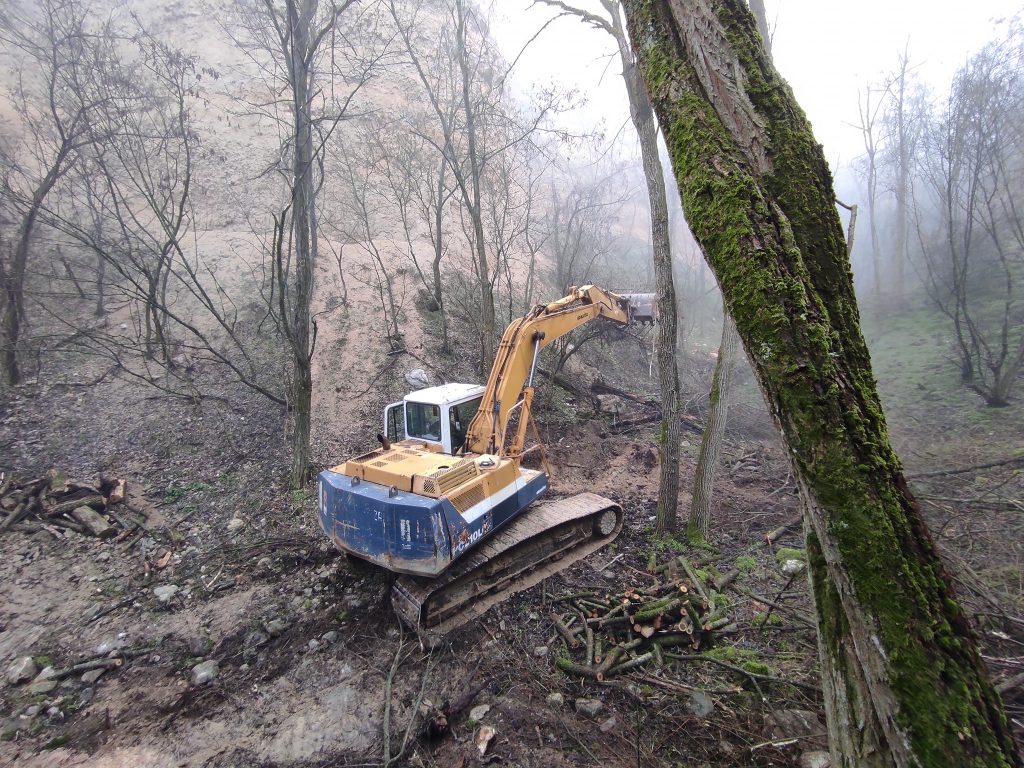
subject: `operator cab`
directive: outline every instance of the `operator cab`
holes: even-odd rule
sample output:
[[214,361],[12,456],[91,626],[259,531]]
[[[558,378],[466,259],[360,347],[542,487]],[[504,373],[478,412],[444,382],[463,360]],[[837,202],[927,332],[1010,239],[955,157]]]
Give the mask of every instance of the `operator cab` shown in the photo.
[[457,454],[463,447],[470,422],[479,408],[485,389],[482,385],[453,383],[422,389],[409,394],[401,401],[390,404],[384,410],[384,433],[390,441],[397,442],[407,439],[422,441],[449,455]]

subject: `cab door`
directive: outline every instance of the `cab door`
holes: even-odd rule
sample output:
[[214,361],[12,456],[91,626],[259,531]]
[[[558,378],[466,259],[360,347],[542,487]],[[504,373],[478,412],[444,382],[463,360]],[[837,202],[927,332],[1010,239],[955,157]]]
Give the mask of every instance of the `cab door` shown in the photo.
[[400,401],[387,405],[384,410],[384,433],[388,440],[393,443],[398,442],[406,438],[405,421],[405,414],[404,401]]

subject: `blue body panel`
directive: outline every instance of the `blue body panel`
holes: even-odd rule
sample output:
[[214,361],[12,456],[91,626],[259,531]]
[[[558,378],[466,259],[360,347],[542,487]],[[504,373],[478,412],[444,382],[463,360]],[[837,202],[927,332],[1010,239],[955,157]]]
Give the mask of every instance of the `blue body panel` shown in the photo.
[[319,477],[318,511],[322,528],[340,549],[376,563],[392,571],[428,576],[437,576],[457,558],[514,518],[548,488],[547,477],[541,472],[504,499],[471,520],[464,518],[446,498],[434,499],[407,492],[394,492],[388,487],[324,470]]

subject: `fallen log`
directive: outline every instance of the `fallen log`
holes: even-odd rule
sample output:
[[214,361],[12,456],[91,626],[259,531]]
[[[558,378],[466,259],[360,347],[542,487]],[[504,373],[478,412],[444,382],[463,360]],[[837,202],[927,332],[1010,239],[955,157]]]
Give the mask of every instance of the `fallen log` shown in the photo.
[[79,506],[71,511],[72,517],[87,528],[91,534],[101,539],[111,538],[117,534],[117,528],[111,525],[105,518],[90,507],[86,506]]

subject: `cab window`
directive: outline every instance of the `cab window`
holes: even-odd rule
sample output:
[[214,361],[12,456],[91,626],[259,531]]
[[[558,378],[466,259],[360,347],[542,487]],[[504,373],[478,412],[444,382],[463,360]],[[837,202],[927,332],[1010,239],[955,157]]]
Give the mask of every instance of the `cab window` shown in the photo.
[[464,444],[469,425],[479,408],[482,397],[467,402],[451,406],[449,415],[450,419],[451,448],[452,453],[456,453],[462,449]]
[[440,442],[441,438],[440,406],[411,402],[406,402],[407,435],[411,438]]

